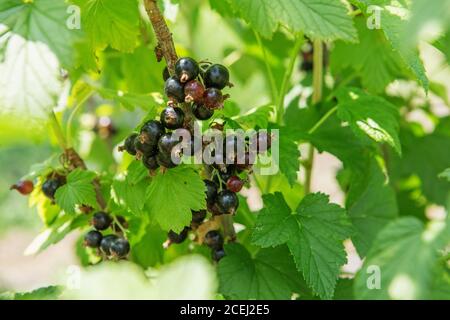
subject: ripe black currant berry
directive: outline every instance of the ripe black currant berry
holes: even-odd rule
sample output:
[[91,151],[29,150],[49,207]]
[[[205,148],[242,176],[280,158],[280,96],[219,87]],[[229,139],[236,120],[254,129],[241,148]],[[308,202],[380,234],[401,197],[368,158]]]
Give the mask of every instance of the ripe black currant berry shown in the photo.
[[176,136],[169,132],[162,135],[158,142],[157,146],[159,150],[159,153],[162,153],[166,155],[170,155],[172,151],[173,148],[180,143],[180,141]]
[[130,155],[136,155],[136,152],[135,141],[138,135],[137,133],[133,133],[126,138],[123,149],[124,148]]
[[176,163],[172,160],[171,155],[172,154],[166,154],[159,152],[156,156],[156,160],[158,165],[162,167],[168,168],[172,168],[176,167],[179,163]]
[[229,84],[229,73],[227,68],[222,65],[218,64],[212,64],[206,71],[203,78],[206,87],[209,88],[213,87],[221,90],[222,89],[227,85]]
[[165,129],[161,122],[154,120],[150,120],[145,123],[142,127],[140,131],[140,140],[143,142],[148,143],[154,145],[156,145],[160,137],[165,133]]
[[155,155],[157,151],[156,146],[155,144],[147,142],[142,142],[141,140],[141,136],[137,136],[135,139],[135,145],[136,153],[140,152],[141,156],[145,155],[150,156]]
[[209,88],[205,90],[203,98],[203,103],[207,108],[212,109],[218,109],[223,107],[223,105],[224,97],[219,89],[213,88]]
[[166,81],[170,76],[170,74],[167,66],[163,69],[162,76],[164,81]]
[[175,243],[177,244],[181,243],[186,239],[188,234],[189,228],[186,227],[178,234],[171,230],[168,233],[168,237],[171,243]]
[[197,63],[194,59],[187,57],[183,57],[178,60],[175,65],[175,71],[176,75],[180,81],[181,83],[185,83],[197,77],[199,73],[199,67]]
[[206,200],[207,204],[211,205],[214,204],[215,201],[217,196],[218,188],[216,183],[210,180],[203,180],[205,184],[206,188]]
[[192,106],[193,113],[196,118],[200,120],[207,120],[209,119],[213,116],[214,112],[215,111],[206,107],[202,104],[196,103],[195,102]]
[[156,159],[156,156],[150,156],[144,155],[142,159],[142,161],[145,167],[150,170],[154,170],[158,168],[159,166]]
[[42,185],[42,190],[45,195],[49,198],[53,200],[56,192],[58,188],[64,184],[64,178],[59,176],[55,176],[57,177],[52,177],[46,180]]
[[240,191],[242,188],[244,184],[244,180],[243,182],[239,177],[235,176],[232,176],[227,180],[226,185],[228,190],[235,193]]
[[95,248],[101,247],[100,246],[101,242],[103,238],[102,234],[98,231],[94,230],[90,230],[85,236],[84,239],[84,245],[88,247]]
[[218,248],[220,249],[212,250],[212,257],[213,261],[218,262],[226,255],[224,249],[222,248]]
[[179,81],[176,77],[172,76],[172,77],[168,78],[165,83],[165,93],[168,98],[177,102],[180,103],[184,102],[185,98],[184,93],[184,86]]
[[104,230],[108,228],[111,225],[112,219],[107,213],[99,211],[100,212],[97,212],[93,215],[92,222],[93,227],[97,230]]
[[235,193],[228,190],[222,190],[217,196],[216,202],[218,209],[221,214],[234,214],[238,208],[239,202],[237,195]]
[[118,237],[119,236],[113,235],[115,234],[111,234],[103,237],[102,241],[101,239],[100,247],[101,251],[108,256],[111,255],[111,247],[112,245]]
[[184,86],[185,102],[191,103],[189,102],[201,102],[205,89],[203,85],[199,81],[195,80],[192,80],[188,82]]
[[177,107],[173,107],[169,106],[164,109],[161,114],[160,117],[161,122],[166,128],[171,129],[177,129],[182,127],[184,122],[184,115],[185,117],[183,110]]
[[32,181],[28,180],[20,180],[15,184],[10,187],[10,190],[17,190],[20,194],[24,195],[28,195],[29,194],[33,191],[34,187],[34,185]]
[[126,239],[122,238],[116,238],[112,243],[110,247],[110,252],[112,256],[118,258],[122,258],[126,257],[130,250],[130,245],[128,241]]
[[205,236],[204,241],[205,244],[212,249],[219,249],[223,247],[224,240],[223,239],[222,235],[216,230],[212,230],[208,232],[207,232]]
[[202,222],[205,218],[207,214],[206,210],[202,210],[198,211],[192,211],[192,222],[194,223],[198,223],[198,224]]

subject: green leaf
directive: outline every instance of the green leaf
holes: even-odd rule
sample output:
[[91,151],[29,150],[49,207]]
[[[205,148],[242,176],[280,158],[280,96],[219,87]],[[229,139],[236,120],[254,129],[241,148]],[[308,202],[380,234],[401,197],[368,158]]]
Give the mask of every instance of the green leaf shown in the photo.
[[388,223],[392,220],[397,217],[398,212],[395,191],[387,184],[387,179],[375,158],[370,158],[366,163],[366,170],[362,171],[352,171],[352,175],[350,183],[350,188],[347,195],[346,206],[350,218],[357,231],[352,238],[352,240],[360,256],[364,257],[367,253],[379,231]]
[[450,182],[450,168],[448,168],[446,169],[438,175],[439,178],[444,179]]
[[257,127],[264,129],[267,128],[268,123],[270,119],[270,116],[273,111],[273,105],[269,105],[265,106],[262,106],[251,112],[245,114],[231,118],[236,122],[242,127],[248,129],[253,129]]
[[39,288],[29,292],[18,292],[14,293],[12,299],[17,300],[53,300],[58,299],[62,292],[63,288],[59,286],[47,286],[49,287],[45,287]]
[[137,242],[133,242],[131,237],[130,242],[132,249],[131,254],[134,261],[144,268],[152,267],[158,264],[163,262],[164,249],[163,246],[164,241],[167,239],[167,233],[162,231],[157,225],[151,225],[146,228],[145,233],[141,239]]
[[150,216],[154,218],[160,225],[162,229],[167,231],[172,230],[179,233],[184,227],[189,225],[192,217],[191,210],[197,211],[206,208],[205,191],[205,187],[201,178],[197,172],[190,168],[185,166],[179,166],[163,173],[159,172],[154,178],[147,191],[147,205],[150,211]]
[[397,78],[397,76],[402,74],[402,68],[403,62],[398,55],[392,48],[390,44],[386,39],[382,31],[375,29],[371,30],[367,28],[365,19],[361,17],[356,19],[356,25],[359,35],[360,42],[356,44],[346,43],[342,41],[337,41],[334,48],[331,53],[331,68],[335,73],[349,67],[353,69],[361,79],[362,85],[372,92],[377,93],[383,93],[387,85]]
[[[279,168],[281,172],[285,175],[291,187],[298,181],[297,173],[300,169],[300,151],[293,134],[285,127],[281,127],[279,133]],[[271,151],[272,153],[277,144],[274,142]]]
[[345,88],[338,91],[338,116],[342,121],[346,121],[357,136],[362,137],[368,136],[377,142],[385,142],[392,146],[401,155],[401,147],[398,135],[399,127],[398,121],[399,113],[396,107],[381,97],[369,95],[357,88]]
[[349,41],[356,41],[356,31],[353,26],[351,18],[347,14],[344,4],[337,0],[280,0],[276,1],[268,0],[229,0],[234,9],[239,12],[243,19],[250,23],[252,27],[262,35],[269,38],[277,29],[279,24],[283,24],[295,32],[303,32],[309,37],[314,39],[329,40],[343,39]]
[[161,94],[156,92],[155,93],[143,94],[128,93],[117,90],[110,89],[106,88],[102,88],[98,87],[96,89],[103,98],[112,100],[120,102],[122,106],[132,112],[136,107],[138,107],[156,116],[156,110],[157,106],[163,102]]
[[[450,242],[450,227],[443,221],[431,221],[426,228],[418,219],[411,217],[405,217],[392,222],[379,233],[365,260],[364,264],[355,279],[355,293],[357,299],[429,299],[432,293],[431,289],[433,280],[432,273],[438,262],[438,250],[443,250]],[[368,284],[376,284],[376,275],[367,268],[371,266],[379,267],[379,275],[380,289],[370,289]]]
[[[292,213],[279,192],[274,195],[267,195],[263,197],[266,207],[273,210],[262,210],[258,217],[253,234],[253,242],[257,245],[265,247],[278,245],[286,242],[295,261],[298,269],[302,271],[305,279],[309,286],[323,299],[331,299],[340,269],[346,261],[346,256],[342,242],[352,234],[353,230],[351,223],[344,210],[336,204],[329,203],[326,195],[320,193],[308,194],[300,203],[295,213]],[[278,226],[282,224],[286,229],[283,233]]]
[[66,184],[58,188],[55,194],[55,201],[66,213],[74,213],[77,205],[88,205],[93,207],[97,207],[96,194],[93,183],[92,183],[96,175],[94,172],[78,169],[76,169],[68,174]]
[[33,191],[30,195],[29,200],[29,207],[37,206],[36,207],[38,214],[45,226],[51,225],[59,214],[61,210],[58,206],[51,202],[53,201],[47,197],[42,191],[43,180],[40,176],[35,185]]
[[282,246],[277,248],[263,249],[258,252],[254,258],[242,245],[236,243],[234,244],[229,244],[225,246],[226,256],[220,262],[218,267],[219,283],[219,290],[223,295],[232,299],[290,299],[293,292],[298,292],[301,285],[301,276],[297,271],[290,255],[286,247]]
[[69,30],[66,25],[67,14],[66,10],[67,6],[64,1],[41,0],[31,2],[4,0],[0,5],[0,115],[12,114],[20,121],[25,114],[27,118],[27,127],[41,126],[43,121],[48,120],[48,114],[57,104],[58,98],[63,89],[63,85],[60,70],[61,66],[70,66],[73,56],[72,44],[77,34],[77,30]]
[[83,28],[91,42],[91,46],[95,49],[103,49],[108,45],[117,50],[126,52],[130,52],[137,47],[139,31],[139,15],[138,4],[136,0],[130,0],[126,1],[118,0],[74,0],[74,3],[81,7],[82,19]]

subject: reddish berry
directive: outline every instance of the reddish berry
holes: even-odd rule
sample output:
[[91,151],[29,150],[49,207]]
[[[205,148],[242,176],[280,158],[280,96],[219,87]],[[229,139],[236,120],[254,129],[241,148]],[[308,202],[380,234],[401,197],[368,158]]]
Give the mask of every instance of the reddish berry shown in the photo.
[[199,81],[195,80],[191,80],[185,84],[184,90],[185,98],[185,102],[201,102],[202,99],[204,94],[205,89],[204,87]]
[[212,109],[218,109],[223,107],[223,105],[224,97],[219,89],[213,88],[209,88],[205,90],[203,98],[203,103],[207,108]]
[[28,180],[22,180],[18,182],[10,187],[10,190],[16,190],[23,195],[27,195],[29,194],[33,191],[34,187],[34,185],[32,181]]
[[231,176],[227,181],[226,185],[228,190],[232,191],[233,192],[239,192],[242,188],[245,182],[238,177],[236,176]]

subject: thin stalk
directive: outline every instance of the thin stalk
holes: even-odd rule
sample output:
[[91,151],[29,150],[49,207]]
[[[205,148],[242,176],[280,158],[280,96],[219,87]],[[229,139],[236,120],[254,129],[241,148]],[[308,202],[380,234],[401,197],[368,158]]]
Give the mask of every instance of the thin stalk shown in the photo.
[[265,66],[271,89],[272,102],[275,103],[278,96],[278,91],[273,73],[268,61],[268,56],[260,36],[259,36],[258,32],[254,31],[255,37],[260,48],[262,52]]
[[322,117],[308,132],[308,134],[313,134],[327,119],[337,111],[337,106],[335,106],[332,108],[323,116]]
[[66,150],[67,148],[67,142],[62,129],[58,120],[56,117],[55,113],[52,111],[50,113],[50,123],[52,127],[54,133],[57,139],[57,141],[60,146],[63,150]]
[[72,136],[72,124],[75,116],[79,110],[84,104],[92,95],[94,91],[90,91],[82,98],[74,108],[71,113],[67,121],[66,135],[67,137],[68,145],[71,146],[73,145]]

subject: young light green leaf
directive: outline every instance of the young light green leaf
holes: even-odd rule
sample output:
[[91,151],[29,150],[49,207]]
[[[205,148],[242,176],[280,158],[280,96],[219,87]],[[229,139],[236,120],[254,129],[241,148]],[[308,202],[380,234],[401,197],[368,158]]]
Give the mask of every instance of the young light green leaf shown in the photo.
[[433,282],[432,273],[438,262],[438,252],[450,243],[450,227],[443,221],[432,221],[425,227],[418,219],[411,217],[405,217],[392,222],[380,232],[368,254],[363,266],[355,278],[355,293],[357,299],[431,299]]
[[75,169],[74,171],[70,172],[67,178],[66,184],[58,188],[55,194],[55,201],[66,213],[74,213],[77,205],[88,205],[93,207],[97,207],[96,194],[94,187],[93,181],[96,176],[94,172],[79,169]]
[[[258,216],[253,236],[254,244],[265,246],[277,245],[281,243],[286,242],[297,266],[297,269],[302,271],[305,279],[309,286],[323,299],[331,299],[340,268],[346,261],[346,256],[342,242],[353,233],[353,228],[349,219],[342,208],[335,204],[329,203],[326,195],[319,193],[306,195],[293,215],[280,193],[264,197],[266,207],[275,208],[280,212],[274,213],[274,209],[272,211],[264,210]],[[276,224],[283,224],[287,229],[282,233]]]
[[103,49],[109,45],[116,50],[127,52],[131,52],[138,44],[137,38],[139,34],[139,19],[138,2],[135,0],[121,1],[123,0],[74,0],[74,3],[81,7],[82,21],[83,28],[90,39],[91,45],[94,49]]
[[450,168],[448,168],[446,169],[438,175],[439,178],[444,179],[450,182]]
[[64,289],[60,286],[47,286],[49,287],[45,287],[39,288],[29,292],[16,292],[13,299],[16,300],[54,300],[58,299]]
[[356,31],[353,26],[351,18],[347,14],[344,4],[338,0],[280,0],[276,1],[270,0],[229,0],[232,6],[241,15],[243,19],[250,23],[253,28],[266,37],[271,37],[281,23],[295,32],[303,32],[312,39],[331,40],[341,39],[349,41],[356,41]]
[[238,116],[231,118],[236,122],[242,127],[248,129],[253,129],[257,127],[264,129],[267,128],[268,122],[270,119],[270,115],[273,111],[273,105],[268,105],[266,106],[262,106],[251,112]]
[[184,227],[189,225],[192,217],[191,210],[197,211],[206,208],[205,191],[205,186],[199,174],[189,167],[183,166],[179,166],[163,173],[159,172],[153,179],[147,191],[147,205],[150,211],[150,216],[155,219],[160,225],[162,229],[167,231],[172,230],[179,233]]
[[346,121],[356,135],[363,138],[368,136],[377,142],[385,142],[392,146],[401,155],[401,146],[398,134],[399,126],[398,122],[399,114],[398,109],[393,105],[381,97],[369,95],[360,89],[354,88],[343,88],[338,93],[338,116],[342,121]]

